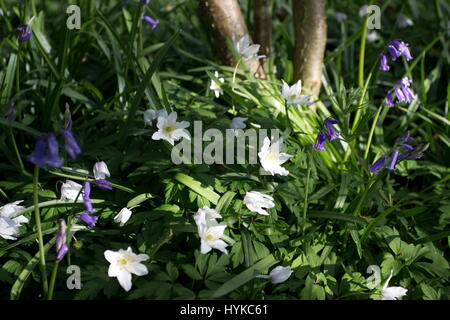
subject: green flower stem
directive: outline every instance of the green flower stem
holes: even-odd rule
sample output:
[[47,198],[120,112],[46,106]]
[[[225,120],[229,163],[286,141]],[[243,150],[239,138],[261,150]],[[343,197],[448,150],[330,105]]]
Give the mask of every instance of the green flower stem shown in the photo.
[[364,68],[365,54],[366,40],[367,30],[368,20],[368,16],[366,13],[365,17],[361,36],[361,40],[359,56],[358,80],[358,85],[360,88],[363,87],[364,81]]
[[309,160],[308,164],[306,181],[305,188],[304,200],[303,211],[303,223],[302,230],[303,234],[305,233],[306,229],[306,217],[308,202],[308,193],[310,177],[312,162],[312,149],[311,149],[308,156],[309,156]]
[[12,128],[10,126],[9,128],[9,132],[12,145],[16,156],[20,167],[21,171],[24,171],[24,166],[18,149],[13,132]]
[[286,126],[291,129],[293,129],[293,126],[291,120],[289,116],[288,105],[286,101],[284,105],[285,105],[286,121]]
[[[95,180],[94,179],[81,176],[78,176],[66,174],[55,171],[49,170],[49,172],[57,176],[58,176],[75,180],[86,181],[92,182]],[[117,184],[112,183],[111,186],[114,188],[130,193],[134,193],[134,190],[131,189]]]
[[384,102],[378,109],[373,121],[369,135],[367,143],[365,152],[364,157],[365,161],[367,159],[371,144],[373,136],[377,123],[377,122],[382,110],[383,110]]
[[36,165],[34,170],[33,181],[33,197],[34,209],[36,224],[38,238],[39,250],[40,265],[41,273],[41,277],[43,288],[43,295],[47,295],[48,290],[48,286],[46,270],[45,261],[45,252],[44,248],[42,230],[40,216],[39,207],[38,190],[39,170],[39,166]]
[[52,300],[53,298],[54,287],[57,273],[58,268],[59,264],[60,263],[56,262],[54,264],[52,273],[50,283],[48,295],[47,300]]
[[[51,200],[45,202],[39,203],[36,205],[31,206],[17,213],[14,217],[16,217],[35,210],[35,208],[39,208],[55,206],[72,206],[80,204],[83,204],[83,200],[78,200],[75,202],[71,202],[60,200]],[[105,203],[105,200],[101,199],[91,199],[92,204]]]

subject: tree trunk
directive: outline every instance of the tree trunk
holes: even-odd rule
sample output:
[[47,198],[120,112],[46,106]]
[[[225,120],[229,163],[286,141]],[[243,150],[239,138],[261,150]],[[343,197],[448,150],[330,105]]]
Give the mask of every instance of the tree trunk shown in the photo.
[[322,73],[323,61],[327,37],[327,27],[325,9],[325,0],[293,0],[293,10],[295,38],[294,61],[294,74],[295,80],[302,80],[302,87],[309,89],[310,93],[317,97],[319,96],[322,79]]
[[253,24],[254,38],[255,42],[261,45],[260,53],[264,55],[268,58],[271,52],[272,28],[272,22],[271,5],[271,0],[253,0]]
[[[248,33],[248,30],[238,3],[237,0],[199,0],[199,7],[201,15],[211,32],[213,39],[215,55],[225,64],[231,66],[235,66],[237,62],[227,45],[227,39],[232,41],[234,36],[236,40],[238,40]],[[252,59],[244,61],[252,74],[256,77],[263,78],[265,74],[259,59]]]

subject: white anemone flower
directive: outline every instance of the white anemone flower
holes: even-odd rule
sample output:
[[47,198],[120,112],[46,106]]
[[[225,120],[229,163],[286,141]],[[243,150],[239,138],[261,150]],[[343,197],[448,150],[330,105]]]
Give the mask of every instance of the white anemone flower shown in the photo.
[[414,22],[408,17],[402,14],[399,14],[398,17],[398,24],[400,28],[406,28],[414,25]]
[[237,52],[244,59],[262,58],[266,57],[264,55],[258,56],[257,54],[260,48],[260,44],[256,44],[250,45],[250,38],[248,34],[245,34],[244,36],[237,41],[236,40],[234,36],[233,37],[233,42]]
[[118,252],[107,250],[104,253],[105,258],[110,264],[108,271],[108,277],[117,277],[119,283],[123,288],[124,290],[129,291],[132,286],[132,278],[131,274],[134,274],[138,276],[143,276],[148,274],[148,270],[146,266],[140,262],[147,261],[150,257],[146,254],[134,254],[129,246],[127,250],[120,249]]
[[293,270],[289,267],[277,266],[268,274],[270,275],[259,275],[255,277],[261,278],[270,279],[273,284],[281,283],[285,281],[290,277],[293,272]]
[[366,40],[370,43],[376,42],[376,41],[380,39],[380,37],[378,33],[379,32],[373,31],[369,31],[371,32],[367,32],[366,36]]
[[[223,90],[220,85],[221,84],[215,81],[216,80],[211,79],[210,89],[215,92],[214,93],[216,98],[220,98],[218,97],[223,94]],[[219,75],[217,71],[215,71],[214,76],[222,83],[224,83],[225,79],[223,78],[219,78]]]
[[106,179],[106,177],[110,177],[110,173],[108,168],[105,162],[104,161],[100,161],[96,163],[95,164],[93,168],[94,178],[97,179]]
[[23,200],[17,201],[10,203],[0,207],[0,236],[6,239],[13,240],[17,239],[13,236],[19,233],[19,228],[22,223],[27,223],[29,220],[25,216],[21,215],[18,216],[16,215],[26,208],[25,207],[17,205],[24,201]]
[[397,300],[397,298],[401,297],[406,295],[406,293],[408,290],[402,287],[388,287],[389,282],[393,275],[393,270],[391,270],[391,272],[382,289],[382,300]]
[[302,85],[302,81],[298,80],[296,84],[289,86],[283,79],[282,81],[283,84],[282,89],[282,95],[285,99],[288,105],[298,106],[301,105],[309,105],[313,103],[309,101],[311,96],[307,95],[301,95]]
[[125,207],[120,210],[120,211],[114,218],[114,222],[119,223],[121,227],[122,226],[130,219],[132,212],[131,210]]
[[174,142],[184,137],[188,140],[190,140],[190,134],[185,128],[189,127],[190,123],[186,121],[178,122],[176,121],[177,117],[177,112],[173,112],[167,117],[159,116],[158,119],[157,126],[159,130],[152,135],[152,140],[158,140],[162,139],[167,141],[174,146]]
[[199,230],[200,230],[201,227],[206,227],[215,226],[219,223],[215,220],[222,217],[216,210],[212,209],[207,206],[203,206],[205,207],[198,209],[197,213],[194,215],[194,219]]
[[224,231],[226,227],[226,224],[222,223],[220,224],[209,226],[203,225],[199,228],[198,232],[201,239],[201,254],[205,254],[209,252],[213,249],[217,249],[224,253],[228,254],[227,248],[228,244],[220,238],[224,235]]
[[360,17],[364,17],[368,12],[367,13],[368,9],[369,6],[368,5],[364,5],[362,6],[361,6],[358,13]]
[[161,116],[167,118],[168,116],[168,114],[166,110],[164,109],[157,110],[151,109],[149,109],[144,112],[144,120],[145,124],[151,126],[153,121],[154,120]]
[[82,188],[82,185],[75,182],[71,180],[66,180],[66,182],[62,184],[61,191],[61,199],[59,199],[63,201],[66,200],[71,200],[73,201],[77,199],[77,195],[80,200],[81,198],[81,194],[80,192]]
[[245,121],[249,119],[248,118],[242,117],[236,117],[232,119],[230,126],[231,129],[245,129],[247,125],[246,125]]
[[281,137],[277,142],[271,144],[270,138],[266,137],[265,136],[261,150],[258,154],[260,161],[261,165],[265,171],[270,173],[272,175],[278,174],[284,176],[288,175],[289,171],[280,166],[293,156],[285,153],[280,153],[280,150],[283,140]]
[[275,205],[273,201],[274,200],[271,196],[263,194],[259,192],[255,191],[249,191],[251,192],[247,192],[245,196],[243,201],[244,203],[250,211],[258,213],[261,215],[265,215],[267,216],[270,214],[263,208],[267,208],[267,209],[275,207]]

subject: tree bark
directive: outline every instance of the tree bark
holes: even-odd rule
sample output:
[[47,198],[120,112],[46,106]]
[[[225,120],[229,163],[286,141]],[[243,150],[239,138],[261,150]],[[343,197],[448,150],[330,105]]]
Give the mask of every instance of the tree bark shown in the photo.
[[302,86],[310,90],[310,93],[317,97],[319,96],[321,86],[323,61],[327,37],[327,27],[325,9],[325,0],[293,0],[293,10],[295,38],[294,61],[294,76],[295,80],[302,80]]
[[254,38],[255,42],[261,45],[260,53],[264,55],[268,58],[271,52],[272,30],[272,22],[271,5],[271,0],[253,0],[253,24]]
[[[199,0],[199,6],[201,17],[209,28],[213,39],[214,50],[217,57],[225,64],[231,66],[235,66],[237,62],[227,45],[227,39],[232,41],[234,36],[236,40],[238,40],[248,33],[248,30],[237,0]],[[250,71],[255,77],[264,78],[265,74],[259,59],[252,59],[248,60],[244,60]]]

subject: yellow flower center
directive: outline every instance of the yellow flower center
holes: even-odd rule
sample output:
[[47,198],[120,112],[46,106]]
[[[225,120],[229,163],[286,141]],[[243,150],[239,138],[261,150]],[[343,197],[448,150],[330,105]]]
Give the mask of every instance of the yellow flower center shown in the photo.
[[125,259],[123,259],[119,262],[123,265],[127,264],[127,260]]
[[290,99],[293,100],[297,99],[297,94],[291,94]]
[[164,128],[164,130],[167,134],[171,134],[175,129],[175,128],[171,126],[168,126]]
[[276,160],[278,159],[278,155],[277,154],[273,152],[269,152],[266,157],[267,160],[272,161]]
[[210,233],[209,232],[206,236],[206,240],[209,241],[215,241],[219,239],[214,235],[215,234]]

